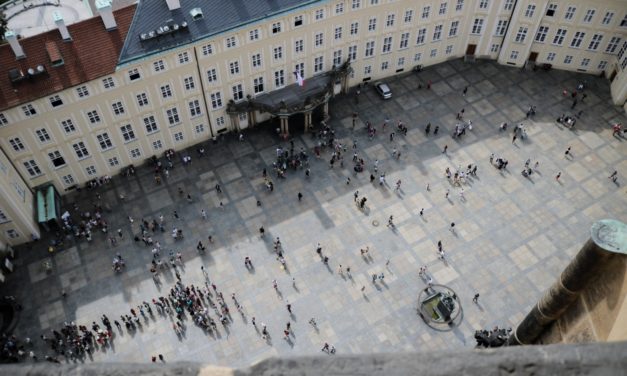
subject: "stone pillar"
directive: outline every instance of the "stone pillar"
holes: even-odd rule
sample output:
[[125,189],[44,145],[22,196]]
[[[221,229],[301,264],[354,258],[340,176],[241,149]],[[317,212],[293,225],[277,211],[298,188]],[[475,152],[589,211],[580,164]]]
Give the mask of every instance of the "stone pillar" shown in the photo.
[[304,129],[307,133],[312,124],[312,110],[311,110],[304,112]]
[[249,124],[251,128],[257,125],[256,112],[257,111],[253,110],[251,112],[250,110],[248,114]]
[[286,140],[289,135],[289,131],[288,116],[282,116],[284,115],[280,116],[281,132],[281,134]]
[[564,270],[558,279],[549,289],[518,326],[513,334],[509,339],[508,345],[525,345],[532,344],[544,331],[547,327],[561,316],[571,303],[575,301],[586,286],[594,282],[599,273],[607,263],[612,261],[617,254],[627,255],[627,224],[614,220],[605,219],[595,222],[591,229],[591,237],[584,245],[575,257]]
[[328,99],[324,101],[323,109],[324,117],[325,121],[329,119],[329,108]]
[[230,114],[231,126],[231,130],[238,132],[240,131],[239,126],[239,119],[238,114]]

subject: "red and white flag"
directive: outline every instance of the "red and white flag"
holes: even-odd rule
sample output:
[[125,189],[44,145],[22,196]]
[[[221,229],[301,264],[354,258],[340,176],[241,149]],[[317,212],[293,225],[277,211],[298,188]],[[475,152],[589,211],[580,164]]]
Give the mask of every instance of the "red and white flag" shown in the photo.
[[302,76],[301,76],[299,71],[295,71],[294,74],[295,74],[298,85],[302,87],[302,85],[303,87],[305,82]]

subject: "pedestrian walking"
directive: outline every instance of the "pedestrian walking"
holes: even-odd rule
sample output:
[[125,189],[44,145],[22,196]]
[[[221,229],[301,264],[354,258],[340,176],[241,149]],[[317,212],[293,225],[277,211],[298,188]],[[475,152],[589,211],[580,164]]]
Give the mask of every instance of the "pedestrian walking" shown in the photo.
[[192,198],[191,194],[187,194],[187,199],[188,203],[192,203]]
[[566,150],[564,154],[565,159],[566,158],[568,158],[572,157],[571,151],[571,147],[569,146]]
[[117,232],[120,238],[124,237],[123,236],[122,230],[120,229],[118,229]]
[[263,238],[265,234],[265,230],[263,226],[262,225],[259,229],[260,237]]
[[517,140],[517,136],[515,133],[512,138],[512,144],[515,144],[516,138]]
[[393,219],[393,215],[389,215],[391,216],[389,217],[387,226],[390,227],[394,227]]
[[359,191],[358,190],[354,192],[354,201],[357,202],[359,194]]
[[450,227],[450,231],[454,233],[455,231],[455,223],[453,222],[451,222]]
[[398,191],[400,190],[401,185],[401,181],[400,179],[396,182],[396,186],[395,190]]
[[448,145],[445,145],[443,149],[442,153],[446,154],[447,153]]
[[448,188],[445,193],[445,198],[448,199],[450,191]]
[[292,305],[288,303],[286,306],[287,309],[290,314],[292,313]]
[[489,160],[490,164],[492,164],[495,156],[494,153],[491,153],[490,158],[489,156]]
[[477,293],[474,296],[472,301],[474,302],[472,303],[478,304],[478,300],[480,295],[481,294]]
[[465,86],[463,90],[463,96],[466,96],[468,90],[468,86]]
[[423,217],[424,209],[425,208],[421,208],[420,212],[419,213],[420,216]]
[[559,172],[558,173],[555,178],[557,182],[558,180],[558,183],[561,176],[561,171]]
[[304,195],[300,192],[298,192],[298,201],[301,201],[303,196]]
[[350,177],[347,177],[346,184],[349,185],[350,185],[351,180]]
[[438,134],[439,130],[439,125],[436,125],[434,129],[434,133],[433,131],[434,136]]
[[607,178],[613,181],[615,184],[617,181],[617,170],[616,170]]
[[173,212],[173,214],[174,218],[178,220],[179,219],[179,215],[176,210]]
[[431,123],[430,122],[426,125],[425,130],[425,134],[428,136],[430,132],[431,127]]
[[202,208],[201,212],[201,216],[203,220],[206,220],[207,218],[207,214],[204,208],[203,210]]

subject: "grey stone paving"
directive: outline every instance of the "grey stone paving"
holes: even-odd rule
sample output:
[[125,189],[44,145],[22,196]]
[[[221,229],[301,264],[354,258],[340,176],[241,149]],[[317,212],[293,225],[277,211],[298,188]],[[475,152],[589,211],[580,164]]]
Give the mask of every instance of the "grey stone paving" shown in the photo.
[[[94,353],[93,362],[149,362],[150,356],[162,352],[167,360],[192,360],[241,367],[271,356],[319,354],[323,342],[333,343],[340,353],[394,352],[468,348],[474,346],[473,331],[479,328],[516,325],[587,239],[591,222],[605,217],[627,221],[626,188],[614,184],[606,177],[617,168],[621,184],[627,179],[627,148],[624,140],[612,137],[611,122],[627,122],[621,108],[611,105],[607,80],[565,72],[522,72],[490,62],[471,64],[454,61],[425,69],[420,75],[399,76],[389,80],[395,98],[383,102],[370,87],[362,91],[358,105],[352,96],[338,97],[330,105],[331,121],[341,141],[349,146],[354,138],[369,170],[378,158],[380,171],[386,171],[389,186],[370,185],[367,173],[353,174],[349,147],[345,168],[328,169],[329,152],[311,162],[312,180],[305,180],[303,171],[289,171],[286,180],[275,180],[275,192],[269,193],[262,184],[261,169],[270,168],[278,141],[273,137],[274,124],[246,132],[242,143],[232,135],[206,146],[209,156],[185,168],[178,163],[162,186],[155,186],[150,168],[140,168],[133,178],[117,177],[99,192],[115,212],[105,214],[112,229],[122,228],[126,237],[116,248],[107,244],[102,233],[95,234],[93,242],[68,240],[64,250],[49,256],[45,241],[19,249],[15,272],[2,287],[2,294],[15,294],[24,304],[16,334],[35,338],[68,320],[89,324],[105,311],[112,320],[144,300],[166,293],[175,280],[173,274],[163,274],[161,291],[149,277],[150,249],[132,241],[130,234],[138,231],[138,220],[132,229],[126,216],[152,218],[164,213],[169,224],[182,227],[187,237],[175,244],[167,232],[154,238],[184,254],[183,282],[202,285],[201,264],[226,296],[235,291],[247,314],[244,319],[235,313],[233,325],[212,338],[190,323],[184,339],[176,337],[167,318],[151,322],[136,334],[116,333],[114,347]],[[418,268],[427,265],[436,283],[447,284],[459,294],[465,311],[462,325],[449,332],[432,331],[416,314],[417,295],[424,286],[418,277]],[[554,123],[556,116],[570,112],[570,101],[561,97],[562,88],[574,88],[580,80],[588,81],[587,99],[576,108],[584,112],[573,132]],[[464,185],[466,201],[444,177],[444,168],[477,163],[479,173]],[[498,132],[499,122],[525,122],[530,137],[512,146],[510,132]],[[386,118],[394,123],[401,118],[409,127],[409,133],[390,142],[387,133],[381,135],[381,125]],[[449,136],[462,106],[474,129],[459,140]],[[290,272],[281,270],[272,250],[271,238],[281,236]],[[83,210],[91,210],[93,192],[84,191],[65,197],[67,208],[75,201]],[[267,324],[272,337],[271,345],[262,340],[249,321],[252,316]],[[292,123],[296,148],[303,144],[310,152],[316,141]],[[527,180],[519,174],[527,157],[540,162],[539,172]],[[126,271],[116,276],[111,270],[111,259],[118,250],[127,258]],[[487,162],[491,152],[510,160],[509,171],[498,171]],[[210,235],[216,240],[201,257],[195,251],[196,242]],[[354,208],[353,191],[368,197],[368,210],[364,213]],[[362,126],[367,119],[377,126],[379,135],[369,142]],[[324,267],[314,251],[319,241],[330,258],[330,268]],[[292,346],[282,339],[282,328],[291,320],[295,335]],[[438,136],[426,136],[423,128],[428,121],[441,127]],[[437,260],[437,241],[441,239],[447,252],[447,264]],[[527,105],[536,104],[539,112],[533,120],[524,120]],[[192,195],[195,203],[189,205],[177,192],[179,185]],[[370,283],[371,274],[385,272],[385,283]],[[352,269],[352,279],[338,275],[338,265]],[[249,273],[242,264],[245,256],[251,256],[255,269]],[[359,112],[359,129],[351,131],[352,111]],[[433,82],[432,90],[417,90],[418,80]],[[51,259],[54,271],[45,274],[41,262]],[[384,225],[392,213],[397,227],[394,232]],[[318,332],[306,324],[312,316],[320,323]],[[266,241],[258,237],[257,229],[263,224],[267,231]],[[573,160],[563,158],[565,147],[572,146]],[[361,258],[359,248],[370,246],[370,257]],[[391,157],[393,147],[403,152],[399,162]],[[281,296],[277,296],[270,282],[277,278]],[[479,307],[470,301],[475,292],[481,293]],[[208,222],[199,218],[202,207],[209,212]],[[290,318],[284,304],[293,303],[294,316]],[[402,190],[396,193],[392,186],[401,178]],[[456,235],[447,230],[451,221],[456,222]],[[218,182],[225,192],[219,196],[213,189]],[[172,218],[173,209],[182,215],[178,222]],[[553,179],[558,170],[563,172],[560,183]],[[471,85],[465,98],[460,92],[465,85]],[[123,203],[117,200],[120,192],[128,197]],[[297,191],[304,194],[303,202],[297,202]],[[440,152],[448,144],[448,154]]]

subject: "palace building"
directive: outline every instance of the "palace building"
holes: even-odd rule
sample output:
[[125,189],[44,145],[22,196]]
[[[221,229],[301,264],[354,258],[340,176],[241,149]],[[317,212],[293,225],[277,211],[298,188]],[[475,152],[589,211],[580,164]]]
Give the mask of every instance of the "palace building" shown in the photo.
[[610,81],[614,104],[627,107],[627,0],[573,0],[569,2],[540,0],[227,0],[140,0],[137,4],[113,11],[110,0],[96,0],[98,16],[66,26],[60,14],[53,19],[57,29],[23,39],[10,30],[5,33],[6,43],[0,46],[0,243],[14,245],[27,242],[60,219],[59,196],[98,178],[117,174],[130,165],[138,165],[170,149],[181,150],[231,131],[238,132],[273,118],[280,134],[306,131],[313,122],[327,118],[329,99],[363,83],[452,59],[489,59],[518,68],[562,69],[604,76]]

